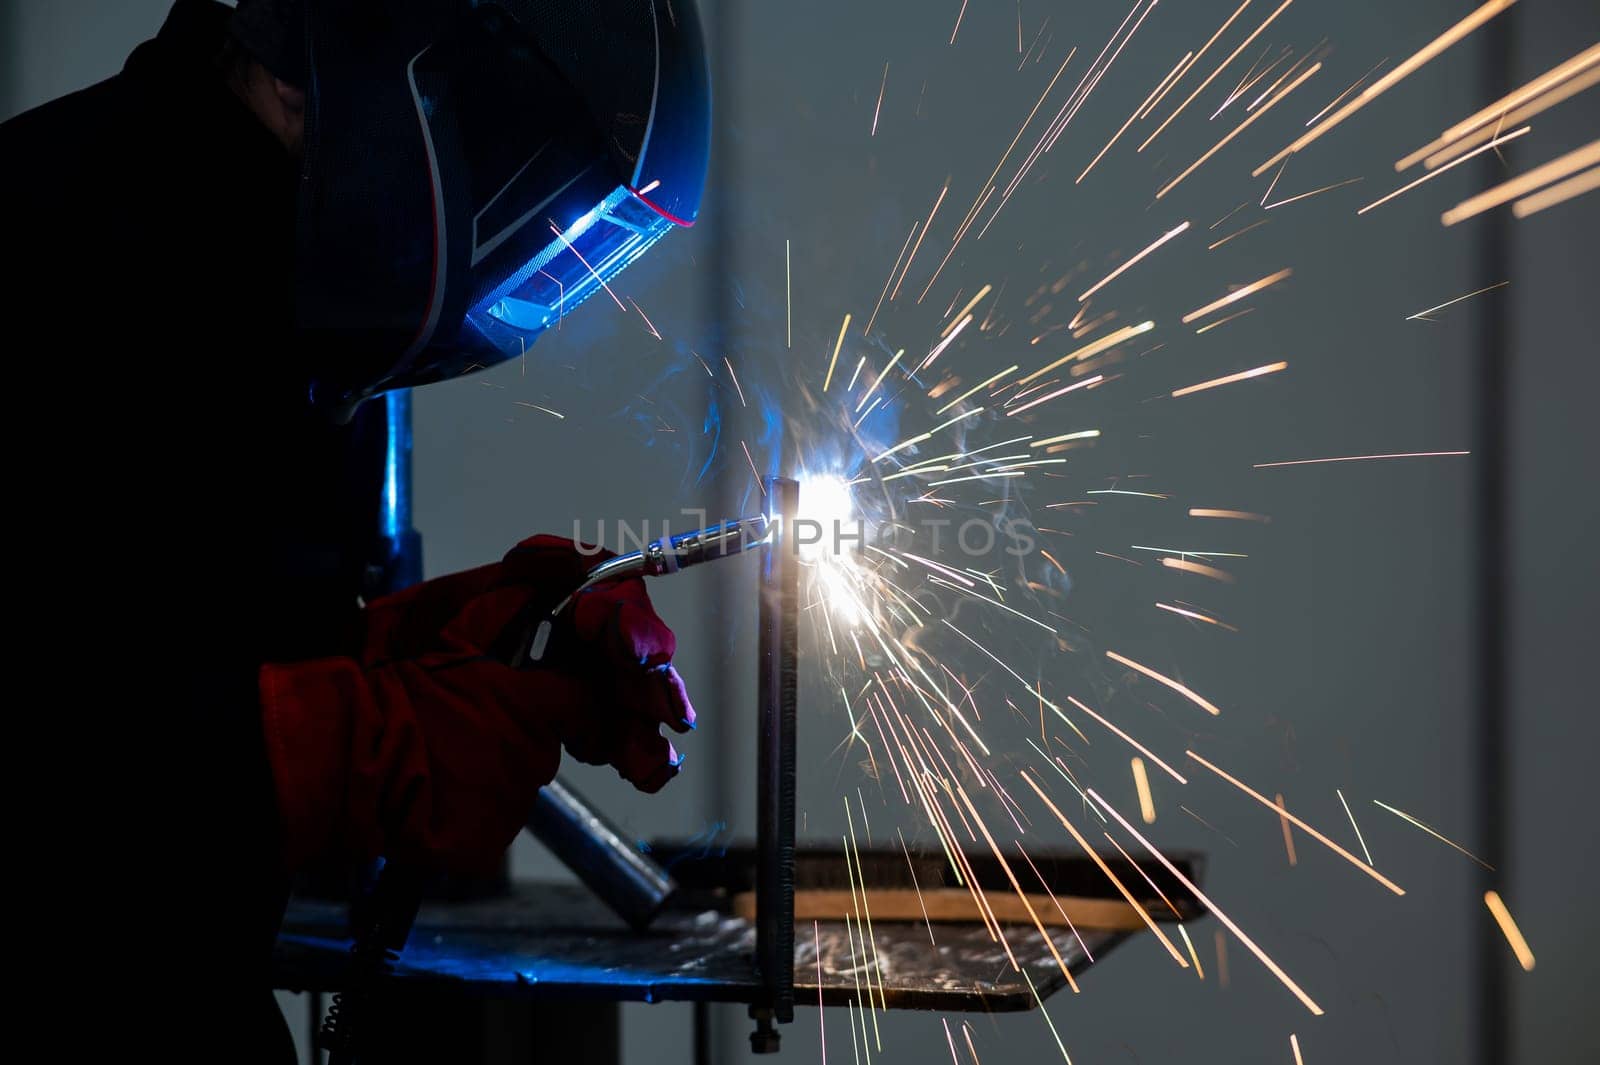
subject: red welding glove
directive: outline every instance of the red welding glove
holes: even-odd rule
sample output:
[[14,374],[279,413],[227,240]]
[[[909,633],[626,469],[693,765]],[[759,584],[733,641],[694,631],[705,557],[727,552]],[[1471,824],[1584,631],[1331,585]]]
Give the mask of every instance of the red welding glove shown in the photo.
[[569,540],[541,535],[519,544],[499,563],[430,581],[368,605],[359,653],[346,657],[262,666],[259,683],[264,729],[275,781],[289,868],[328,853],[396,858],[465,872],[492,864],[525,822],[537,793],[555,774],[562,748],[588,764],[608,763],[643,792],[655,792],[676,775],[682,759],[658,728],[663,724],[684,733],[696,718],[681,679],[670,664],[676,637],[654,612],[641,579],[612,582],[586,591],[563,610],[556,630],[566,653],[552,666],[517,670],[506,664],[519,617],[542,616],[571,592],[606,553],[582,555]]

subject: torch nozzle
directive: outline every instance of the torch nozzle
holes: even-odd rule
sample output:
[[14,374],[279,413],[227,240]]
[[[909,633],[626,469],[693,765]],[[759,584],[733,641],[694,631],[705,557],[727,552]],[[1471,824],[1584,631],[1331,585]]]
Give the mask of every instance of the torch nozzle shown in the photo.
[[[640,551],[613,557],[590,569],[584,581],[568,600],[590,587],[603,581],[640,576],[660,576],[716,559],[740,553],[765,542],[768,530],[767,515],[756,515],[653,541]],[[554,612],[559,613],[565,602]]]
[[639,551],[613,557],[598,564],[588,571],[583,582],[554,608],[531,635],[527,651],[517,659],[537,662],[542,658],[552,622],[575,599],[586,590],[605,581],[637,577],[666,575],[706,562],[734,555],[767,542],[772,525],[767,514],[759,514],[684,533],[655,540]]

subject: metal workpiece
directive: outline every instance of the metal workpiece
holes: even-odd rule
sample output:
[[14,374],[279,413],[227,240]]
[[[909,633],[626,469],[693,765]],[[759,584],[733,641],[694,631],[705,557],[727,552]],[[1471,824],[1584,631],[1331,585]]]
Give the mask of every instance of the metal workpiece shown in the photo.
[[750,1010],[758,1025],[751,1037],[753,1051],[764,1053],[778,1050],[778,1035],[771,1022],[790,1023],[794,1010],[794,892],[798,614],[798,553],[788,537],[798,510],[799,486],[795,480],[773,477],[765,481],[769,533],[762,558],[759,618],[756,917],[756,969],[763,991]]
[[620,830],[558,777],[540,789],[526,828],[614,912],[636,930],[644,930],[676,890],[676,884],[666,870],[626,838]]

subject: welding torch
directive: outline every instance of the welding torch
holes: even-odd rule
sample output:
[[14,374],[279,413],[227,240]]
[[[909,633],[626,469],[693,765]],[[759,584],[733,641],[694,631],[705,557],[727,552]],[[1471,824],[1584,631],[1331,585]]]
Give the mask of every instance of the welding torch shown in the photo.
[[731,556],[765,543],[769,532],[769,517],[760,514],[653,541],[638,551],[609,558],[590,569],[580,585],[543,617],[524,620],[524,634],[511,661],[520,668],[533,667],[545,662],[553,654],[549,645],[556,618],[577,598],[590,588],[605,582],[647,576],[665,576],[702,563]]

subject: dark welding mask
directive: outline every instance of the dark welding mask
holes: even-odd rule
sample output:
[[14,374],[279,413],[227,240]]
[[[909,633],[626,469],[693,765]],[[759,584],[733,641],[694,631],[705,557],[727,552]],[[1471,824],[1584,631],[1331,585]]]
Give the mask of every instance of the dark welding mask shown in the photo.
[[708,75],[695,0],[307,0],[308,61],[305,149],[298,235],[296,320],[311,354],[311,396],[319,408],[345,413],[376,393],[457,376],[519,355],[675,227],[693,224],[699,209],[709,152],[710,116]]

